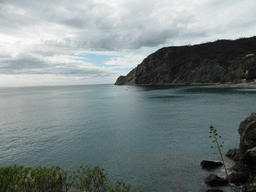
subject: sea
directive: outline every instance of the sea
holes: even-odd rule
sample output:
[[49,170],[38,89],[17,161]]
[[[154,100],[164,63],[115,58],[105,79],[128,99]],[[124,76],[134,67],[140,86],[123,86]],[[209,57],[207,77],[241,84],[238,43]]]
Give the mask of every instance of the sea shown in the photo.
[[[222,137],[218,142],[225,142],[221,152],[225,154],[229,149],[239,148],[239,136],[238,132],[239,124],[253,112],[256,112],[256,87],[229,87],[195,86],[120,86],[106,84],[102,85],[48,86],[28,87],[0,88],[0,167],[10,166],[15,164],[29,167],[50,166],[59,166],[66,170],[76,170],[82,165],[100,166],[107,173],[109,180],[114,183],[117,179],[131,185],[131,192],[202,192],[209,189],[204,182],[205,178],[212,173],[225,176],[223,168],[212,171],[203,170],[200,165],[202,160],[219,160],[219,155],[216,146],[212,147],[212,141],[209,137],[209,125],[214,126]],[[228,169],[235,163],[225,157]],[[240,191],[242,186],[234,186],[235,191]],[[221,187],[222,191],[230,191],[229,187]]]

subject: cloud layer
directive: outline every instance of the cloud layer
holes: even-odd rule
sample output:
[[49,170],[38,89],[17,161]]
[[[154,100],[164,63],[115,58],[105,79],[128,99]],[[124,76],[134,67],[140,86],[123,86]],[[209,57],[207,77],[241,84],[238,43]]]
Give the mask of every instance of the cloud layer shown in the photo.
[[[114,79],[121,73],[126,73],[133,67],[140,63],[145,56],[163,46],[179,45],[200,43],[220,39],[232,39],[256,35],[256,1],[250,0],[207,0],[183,0],[177,1],[161,0],[135,0],[91,0],[87,1],[81,0],[70,1],[64,0],[51,1],[47,0],[15,0],[5,1],[1,0],[0,5],[0,50],[0,80],[7,83],[1,83],[0,86],[8,85],[15,85],[15,77],[23,75],[32,75],[35,79],[40,76],[40,81],[42,85],[46,80],[43,75],[51,76],[54,80],[59,77],[74,78],[73,83],[96,83],[104,82],[113,83]],[[93,64],[69,55],[85,55],[87,54],[104,55],[112,58],[105,61],[101,67]]]

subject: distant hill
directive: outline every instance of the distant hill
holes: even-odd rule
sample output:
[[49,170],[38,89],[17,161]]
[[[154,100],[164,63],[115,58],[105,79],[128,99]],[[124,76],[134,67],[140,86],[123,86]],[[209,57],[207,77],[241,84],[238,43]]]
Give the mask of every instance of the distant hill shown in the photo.
[[205,83],[222,83],[231,82],[238,83],[245,79],[249,81],[256,79],[256,36],[249,38],[243,38],[235,40],[218,40],[214,42],[205,43],[191,46],[178,46],[164,47],[153,53],[143,60],[141,64],[140,64],[125,76],[120,76],[114,85],[138,85],[142,84],[151,85],[176,84]]

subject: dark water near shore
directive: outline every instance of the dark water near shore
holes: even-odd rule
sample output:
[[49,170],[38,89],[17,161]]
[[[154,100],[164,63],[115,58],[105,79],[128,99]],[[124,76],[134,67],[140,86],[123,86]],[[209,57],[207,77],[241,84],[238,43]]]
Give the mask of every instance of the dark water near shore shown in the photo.
[[[217,156],[213,154],[214,150],[210,149],[211,141],[208,137],[208,130],[210,125],[216,126],[225,143],[223,149],[224,153],[230,148],[237,148],[239,143],[239,136],[237,131],[240,122],[256,110],[255,106],[256,100],[256,89],[251,87],[243,88],[235,88],[187,86],[174,87],[168,86],[125,86],[103,85],[88,85],[84,86],[72,86],[9,88],[0,88],[0,166],[7,166],[15,164],[33,167],[42,166],[53,166],[57,165],[69,169],[77,169],[81,165],[98,165],[106,170],[109,174],[110,179],[116,180],[120,179],[132,185],[132,191],[156,191],[163,192],[170,191],[174,192],[203,191],[207,189],[203,181],[209,173],[201,169],[199,165],[203,159],[216,160]],[[218,170],[217,174],[224,175],[224,170]],[[232,166],[232,162],[228,160],[228,167]],[[222,189],[228,191],[228,187]]]

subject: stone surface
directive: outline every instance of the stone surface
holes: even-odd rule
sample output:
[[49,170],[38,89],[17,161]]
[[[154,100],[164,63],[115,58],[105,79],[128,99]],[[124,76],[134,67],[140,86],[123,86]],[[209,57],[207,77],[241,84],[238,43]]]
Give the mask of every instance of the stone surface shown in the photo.
[[240,140],[239,149],[237,149],[229,150],[226,156],[236,161],[236,164],[230,169],[234,171],[236,171],[230,175],[230,178],[231,182],[236,183],[244,184],[243,188],[243,192],[256,192],[256,113],[253,113],[243,121],[240,124],[238,131],[240,135]]
[[236,162],[240,161],[242,157],[242,152],[238,149],[229,149],[227,153],[226,152],[226,156]]
[[115,83],[117,85],[121,85],[125,84],[130,85],[151,85],[174,84],[208,83],[222,83],[238,81],[240,77],[245,74],[243,68],[247,66],[248,63],[256,60],[256,56],[251,56],[249,61],[247,55],[256,51],[256,37],[250,37],[252,38],[247,38],[235,40],[219,40],[215,42],[206,43],[192,46],[179,46],[165,47],[151,54],[146,58],[135,68],[125,76],[120,76]]
[[250,171],[249,167],[246,165],[240,162],[237,162],[233,167],[232,165],[231,170],[234,172],[242,172],[249,173]]
[[[235,161],[235,165],[231,169],[232,173],[229,176],[230,182],[236,184],[243,184],[243,192],[256,192],[256,113],[253,113],[243,121],[240,124],[238,131],[240,135],[240,140],[239,149],[231,149],[227,152],[226,156]],[[205,179],[205,183],[209,186],[225,185],[229,182],[224,179],[212,174]]]
[[223,192],[223,190],[217,189],[210,189],[205,192]]
[[252,170],[256,170],[256,147],[253,148],[248,150],[247,150],[245,154],[244,154],[241,162],[246,165]]
[[203,160],[200,165],[201,165],[202,168],[208,170],[212,170],[217,168],[224,165],[223,164],[222,162],[218,162],[214,161]]
[[229,178],[231,183],[238,184],[244,184],[248,181],[249,177],[249,173],[245,172],[235,172],[231,174],[230,173]]
[[244,185],[243,190],[242,192],[256,192],[256,175],[254,174],[255,175],[251,175],[247,183]]
[[205,180],[205,182],[208,186],[212,187],[219,186],[224,186],[228,184],[228,180],[220,177],[214,174],[209,175]]
[[117,80],[115,84],[117,85],[121,85],[125,84],[125,76],[120,76]]
[[238,131],[240,135],[240,142],[239,146],[240,150],[244,153],[249,149],[256,147],[256,113],[252,113],[251,115],[242,122],[241,123]]

